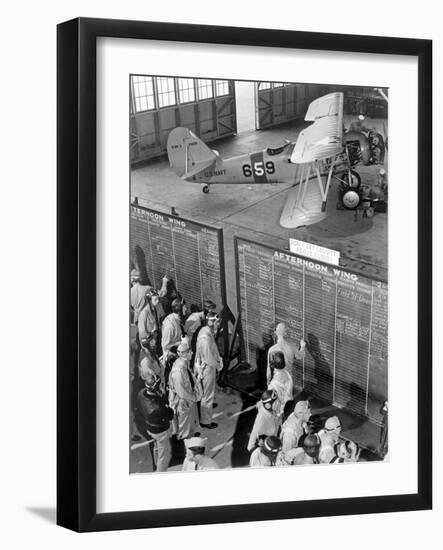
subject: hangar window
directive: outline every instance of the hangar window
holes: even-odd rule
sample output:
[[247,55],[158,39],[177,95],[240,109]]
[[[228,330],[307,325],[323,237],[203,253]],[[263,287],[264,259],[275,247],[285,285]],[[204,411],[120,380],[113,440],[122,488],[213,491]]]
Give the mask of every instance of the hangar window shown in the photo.
[[200,100],[208,99],[213,97],[213,95],[212,80],[208,79],[200,79],[196,82],[198,82],[198,96]]
[[136,76],[132,77],[135,107],[135,111],[138,112],[154,109],[155,107],[154,90],[152,77]]
[[283,87],[285,85],[281,82],[274,82],[273,84],[273,88]]
[[259,82],[259,88],[260,90],[264,90],[271,89],[271,83],[269,82]]
[[216,80],[216,95],[219,96],[229,95],[229,84],[228,80]]
[[176,103],[174,82],[173,78],[162,77],[158,77],[157,79],[158,99],[160,108],[169,106],[177,104]]
[[182,103],[186,103],[195,101],[194,79],[188,79],[178,78],[179,102]]

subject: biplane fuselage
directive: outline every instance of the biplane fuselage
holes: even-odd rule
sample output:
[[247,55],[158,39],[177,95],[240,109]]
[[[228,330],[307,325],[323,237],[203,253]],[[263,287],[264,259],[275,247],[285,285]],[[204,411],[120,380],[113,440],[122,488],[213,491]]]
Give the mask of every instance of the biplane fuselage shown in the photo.
[[289,143],[281,148],[281,152],[271,153],[267,150],[255,152],[238,156],[228,159],[223,159],[217,156],[209,166],[195,174],[182,178],[188,181],[210,184],[221,184],[225,183],[234,184],[248,184],[294,183],[297,170],[297,165],[290,162],[290,160],[293,144]]

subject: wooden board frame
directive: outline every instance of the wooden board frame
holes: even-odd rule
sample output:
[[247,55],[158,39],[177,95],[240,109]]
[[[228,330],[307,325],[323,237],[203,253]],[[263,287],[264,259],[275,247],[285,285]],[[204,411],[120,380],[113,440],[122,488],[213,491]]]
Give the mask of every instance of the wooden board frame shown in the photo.
[[[57,482],[57,524],[78,531],[91,531],[280,519],[429,509],[432,505],[432,150],[432,42],[428,40],[245,28],[234,28],[149,22],[79,18],[58,25],[57,39],[58,54],[57,101],[58,116],[57,177],[58,182],[57,215],[58,244],[57,335],[58,346],[57,415]],[[96,155],[96,41],[98,37],[142,39],[319,50],[416,56],[418,61],[418,179],[420,186],[418,197],[418,448],[417,493],[383,496],[201,507],[169,510],[142,510],[133,512],[97,513],[96,506],[96,309]]]

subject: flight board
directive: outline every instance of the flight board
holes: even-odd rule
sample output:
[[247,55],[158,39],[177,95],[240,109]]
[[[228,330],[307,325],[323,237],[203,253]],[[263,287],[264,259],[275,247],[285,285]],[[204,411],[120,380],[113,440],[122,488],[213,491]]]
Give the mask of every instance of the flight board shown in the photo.
[[297,347],[302,337],[307,343],[306,359],[297,363],[293,371],[294,381],[299,388],[304,388],[321,398],[340,407],[345,407],[376,421],[380,420],[379,410],[387,395],[388,333],[388,284],[384,281],[374,280],[331,264],[327,264],[236,237],[235,239],[238,307],[240,312],[246,360],[254,365],[270,341],[277,323],[283,322],[287,324],[289,340]]
[[220,309],[226,302],[222,230],[185,219],[133,204],[131,208],[131,219],[130,232],[132,261],[141,271],[148,283],[159,289],[164,275],[173,280],[177,289],[188,305],[194,304],[200,307],[205,299],[212,299]]

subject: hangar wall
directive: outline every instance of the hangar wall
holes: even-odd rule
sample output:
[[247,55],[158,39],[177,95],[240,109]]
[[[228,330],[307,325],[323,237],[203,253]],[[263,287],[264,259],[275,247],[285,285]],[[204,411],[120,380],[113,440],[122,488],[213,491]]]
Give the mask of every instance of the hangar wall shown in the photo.
[[234,81],[186,78],[145,76],[132,75],[130,79],[130,156],[131,164],[160,156],[166,152],[166,142],[170,131],[177,126],[185,126],[193,131],[205,142],[235,134],[237,130],[235,102],[235,90]]

